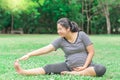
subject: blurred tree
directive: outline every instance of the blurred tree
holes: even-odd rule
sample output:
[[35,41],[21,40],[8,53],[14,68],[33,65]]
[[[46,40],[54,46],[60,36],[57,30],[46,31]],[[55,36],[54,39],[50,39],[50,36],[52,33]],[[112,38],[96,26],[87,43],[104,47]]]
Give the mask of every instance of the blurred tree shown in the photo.
[[80,27],[81,28],[86,32],[89,34],[93,34],[112,33],[119,33],[120,31],[119,27],[120,23],[119,11],[120,7],[119,8],[120,2],[119,0],[0,0],[0,30],[2,30],[7,33],[9,33],[9,29],[14,30],[19,28],[23,28],[24,32],[27,33],[56,33],[57,29],[56,27],[56,23],[58,19],[64,17],[68,17],[69,19],[74,21],[77,22]]
[[[36,15],[33,17],[37,17],[38,14],[41,14],[37,12],[36,7],[38,7],[38,5],[35,1],[29,0],[1,0],[0,3],[0,7],[4,10],[10,14],[11,14],[11,32],[14,28],[14,17],[17,17],[15,18],[20,19],[20,13],[21,15],[24,11],[25,14],[29,14],[33,13]],[[42,6],[44,2],[44,0],[38,0],[40,1],[37,0]]]
[[113,9],[113,5],[114,6],[118,4],[120,4],[120,1],[118,0],[98,0],[99,4],[98,6],[101,7],[101,10],[106,19],[107,33],[107,34],[111,34],[111,28],[110,15],[110,9]]
[[0,8],[0,29],[1,33],[9,33],[11,24],[10,21],[11,23],[11,16],[9,12],[8,11],[4,11],[4,10]]

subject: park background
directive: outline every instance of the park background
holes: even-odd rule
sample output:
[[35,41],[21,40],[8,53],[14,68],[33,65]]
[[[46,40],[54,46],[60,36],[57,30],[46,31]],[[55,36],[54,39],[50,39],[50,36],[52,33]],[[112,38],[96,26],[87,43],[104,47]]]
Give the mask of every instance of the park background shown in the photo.
[[[120,49],[120,1],[118,0],[0,0],[0,80],[119,80],[120,78],[120,59],[119,57]],[[76,76],[66,75],[65,76],[61,75],[46,75],[30,76],[26,76],[18,75],[15,70],[13,65],[15,60],[29,52],[47,45],[57,38],[58,38],[56,24],[57,20],[62,17],[66,17],[73,21],[77,22],[78,24],[80,29],[81,29],[87,33],[94,44],[95,49],[95,53],[96,53],[93,59],[94,62],[102,64],[106,66],[107,70],[107,71],[103,77]],[[26,61],[21,61],[20,63],[23,68],[27,69],[34,68],[42,66],[44,66],[47,64],[61,62],[65,61],[64,60],[64,54],[60,49],[56,51],[49,54],[44,55],[36,57],[33,57]]]
[[120,1],[118,0],[0,0],[0,32],[3,33],[12,33],[12,31],[17,30],[21,30],[25,33],[27,34],[38,33],[56,33],[56,23],[58,19],[62,17],[66,17],[73,21],[77,22],[80,28],[89,34],[119,34],[120,32],[120,9]]

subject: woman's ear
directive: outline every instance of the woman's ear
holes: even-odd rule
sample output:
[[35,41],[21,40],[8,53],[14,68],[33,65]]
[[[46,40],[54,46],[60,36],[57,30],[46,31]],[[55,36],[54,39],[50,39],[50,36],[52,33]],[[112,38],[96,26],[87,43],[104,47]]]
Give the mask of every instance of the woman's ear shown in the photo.
[[65,30],[70,31],[70,27]]

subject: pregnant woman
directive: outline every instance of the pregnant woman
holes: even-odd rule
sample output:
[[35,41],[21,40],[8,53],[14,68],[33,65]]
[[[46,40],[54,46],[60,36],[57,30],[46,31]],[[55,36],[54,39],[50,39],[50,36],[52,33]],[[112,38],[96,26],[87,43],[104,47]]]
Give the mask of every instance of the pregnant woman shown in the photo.
[[[16,60],[14,65],[16,70],[19,74],[26,75],[31,75],[48,74],[52,74],[50,73],[59,74],[68,74],[75,75],[92,76],[102,76],[106,72],[106,68],[103,65],[99,64],[94,64],[92,61],[92,59],[94,55],[94,49],[93,44],[86,33],[80,30],[79,29],[77,23],[74,22],[69,20],[68,18],[62,18],[57,21],[57,31],[60,36],[59,38],[53,41],[53,42],[46,46],[37,50],[31,52]],[[28,59],[29,58],[33,56],[37,56],[52,52],[52,51],[56,51],[59,47],[60,48],[64,51],[66,60],[65,61],[61,63],[51,64],[45,65],[47,66],[31,69],[26,70],[20,67],[22,66],[19,65],[19,61]]]

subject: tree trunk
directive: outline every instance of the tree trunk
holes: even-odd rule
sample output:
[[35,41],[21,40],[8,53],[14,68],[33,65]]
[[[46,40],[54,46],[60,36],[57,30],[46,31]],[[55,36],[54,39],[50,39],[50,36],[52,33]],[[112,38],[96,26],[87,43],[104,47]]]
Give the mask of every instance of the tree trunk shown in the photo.
[[86,11],[87,23],[87,34],[89,34],[90,30],[90,21],[91,19],[89,13],[90,6],[88,5],[91,3],[87,2],[89,3],[85,2],[85,11],[86,9],[85,13]]
[[[82,17],[84,14],[84,1],[82,0]],[[82,19],[82,26],[81,27],[84,32],[84,23]],[[82,18],[83,20],[83,17]]]
[[101,0],[101,3],[103,7],[103,11],[105,15],[106,21],[107,30],[107,34],[111,34],[111,26],[110,22],[109,11],[107,3],[103,3]]
[[105,11],[106,9],[105,14],[107,27],[107,34],[111,34],[111,27],[109,14],[108,6],[106,4]]
[[88,15],[87,16],[87,34],[89,34],[90,24],[89,26],[90,22]]
[[88,9],[88,5],[86,1],[86,0],[85,1],[85,11],[87,19],[87,27],[86,31],[87,29],[87,34],[89,34],[89,18]]

